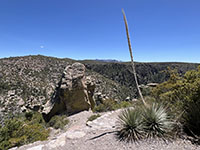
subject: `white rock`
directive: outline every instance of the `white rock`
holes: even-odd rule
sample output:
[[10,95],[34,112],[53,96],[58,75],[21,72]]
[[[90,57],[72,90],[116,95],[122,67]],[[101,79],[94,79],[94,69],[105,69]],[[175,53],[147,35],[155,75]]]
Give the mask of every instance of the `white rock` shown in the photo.
[[65,145],[66,141],[66,134],[64,133],[65,134],[61,134],[60,137],[59,135],[57,139],[53,140],[46,145],[45,146],[49,147],[47,148],[52,148],[52,149],[57,147],[61,147]]
[[86,134],[84,132],[80,131],[69,131],[66,133],[66,137],[70,139],[77,139],[85,136]]
[[23,100],[24,99],[20,99],[17,104],[20,106],[23,106],[25,104]]
[[37,145],[39,146],[35,146],[31,148],[26,149],[28,150],[42,150],[42,149],[44,145]]

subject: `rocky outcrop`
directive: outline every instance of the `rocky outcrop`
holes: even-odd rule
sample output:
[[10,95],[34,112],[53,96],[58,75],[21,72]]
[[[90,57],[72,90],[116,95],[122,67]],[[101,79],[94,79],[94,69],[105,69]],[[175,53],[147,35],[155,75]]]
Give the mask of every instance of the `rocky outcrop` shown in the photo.
[[67,66],[64,71],[61,79],[51,100],[46,103],[42,112],[45,120],[48,121],[53,115],[65,112],[69,115],[85,110],[93,109],[95,105],[95,103],[93,99],[93,96],[95,88],[95,83],[93,79],[89,76],[85,77],[85,67],[83,64],[79,63],[75,63]]
[[95,93],[94,96],[96,105],[103,104],[104,101],[108,99],[110,99],[110,98],[106,96],[107,95],[100,93],[102,92],[97,92],[99,93]]

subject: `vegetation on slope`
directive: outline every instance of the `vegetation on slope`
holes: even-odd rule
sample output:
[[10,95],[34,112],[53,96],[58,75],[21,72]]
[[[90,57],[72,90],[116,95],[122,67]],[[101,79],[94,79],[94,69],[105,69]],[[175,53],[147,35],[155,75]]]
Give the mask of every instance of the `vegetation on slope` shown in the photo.
[[0,149],[3,150],[7,149],[12,147],[19,146],[41,140],[41,141],[46,140],[49,135],[49,130],[45,128],[44,122],[42,116],[38,113],[37,113],[32,116],[30,115],[26,115],[26,117],[16,117],[5,121],[4,125],[0,129]]
[[92,121],[100,117],[102,115],[98,114],[93,114],[95,115],[91,115],[88,119],[87,122],[90,121]]
[[47,140],[47,139],[49,135],[50,131],[48,127],[52,127],[55,129],[63,129],[65,125],[69,122],[67,118],[63,115],[64,116],[54,116],[47,124],[43,119],[43,118],[41,114],[37,112],[29,112],[25,113],[20,115],[21,116],[16,116],[12,118],[5,121],[3,126],[0,126],[0,150],[4,150],[8,149],[12,147],[17,147],[37,141],[42,141]]
[[112,99],[107,99],[103,101],[104,102],[96,106],[95,107],[93,111],[96,112],[104,112],[116,110],[122,108],[124,108],[132,106],[133,103],[132,102],[122,101],[118,102]]
[[158,86],[152,91],[153,95],[157,100],[161,101],[170,105],[171,111],[178,115],[182,114],[180,117],[180,122],[181,122],[186,133],[195,137],[199,137],[200,135],[200,83],[200,65],[197,70],[192,70],[185,73],[184,76],[180,77],[175,71],[171,71],[170,79],[168,81],[164,82]]

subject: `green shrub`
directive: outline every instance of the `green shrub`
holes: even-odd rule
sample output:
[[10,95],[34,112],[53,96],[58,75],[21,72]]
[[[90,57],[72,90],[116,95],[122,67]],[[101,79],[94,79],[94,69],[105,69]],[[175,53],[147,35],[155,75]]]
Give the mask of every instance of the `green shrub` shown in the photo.
[[31,120],[33,116],[33,112],[26,112],[25,114],[25,118],[30,121]]
[[13,133],[13,137],[9,140],[12,144],[14,146],[20,146],[25,144],[32,143],[36,141],[41,141],[46,140],[49,134],[49,131],[44,128],[45,127],[38,123],[34,124],[23,124],[17,131]]
[[104,100],[102,104],[100,104],[94,108],[94,112],[102,112],[111,111],[117,109],[116,106],[117,103],[113,100],[111,99],[106,99],[108,100]]
[[193,104],[189,104],[186,108],[185,106],[185,113],[183,115],[183,120],[184,128],[186,132],[187,133],[192,136],[196,137],[196,136],[200,137],[200,104],[192,103]]
[[133,103],[124,101],[118,102],[114,101],[116,100],[110,99],[106,99],[108,100],[104,100],[102,104],[99,104],[99,105],[95,107],[93,111],[96,112],[103,112],[112,111],[118,109],[132,106],[132,104]]
[[19,146],[37,141],[41,141],[46,140],[49,135],[49,131],[46,127],[52,127],[56,129],[61,128],[62,130],[64,126],[69,122],[65,116],[54,116],[47,124],[44,120],[41,114],[37,112],[29,112],[24,114],[20,114],[18,117],[14,117],[5,121],[4,126],[0,127],[0,150],[5,150],[12,147]]
[[42,125],[45,125],[46,123],[43,118],[41,114],[42,113],[36,112],[34,112],[32,117],[31,122],[33,124],[38,123]]
[[[3,147],[5,146],[8,144],[8,145],[9,147],[10,143],[9,145],[8,142],[9,144],[9,140],[13,135],[13,133],[17,131],[19,128],[19,127],[23,125],[22,122],[16,119],[9,119],[11,120],[7,120],[6,119],[5,124],[4,126],[0,128],[0,148],[2,149],[7,147]],[[6,145],[5,143],[6,143],[7,143]]]
[[25,121],[21,118],[13,118],[15,119],[10,119],[6,121],[3,127],[1,127],[0,132],[0,149],[4,150],[12,147],[19,146],[30,143],[40,140],[46,140],[49,134],[49,131],[45,129],[46,128],[42,125],[38,123],[34,123],[34,124],[30,121],[23,122]]
[[55,117],[54,115],[48,123],[47,122],[47,127],[53,127],[55,129],[60,129],[58,128],[62,129],[65,128],[63,127],[69,123],[69,121],[66,117],[65,115],[59,116],[61,115],[55,115]]
[[117,106],[118,110],[120,108],[125,108],[133,106],[132,102],[124,101],[122,101],[116,105],[119,105]]
[[87,121],[92,121],[96,119],[101,116],[100,114],[96,114],[91,116],[90,116]]
[[154,97],[159,101],[166,103],[170,106],[172,112],[178,116],[182,114],[179,121],[181,122],[185,132],[190,135],[193,135],[193,137],[197,137],[197,135],[200,139],[200,109],[200,65],[197,70],[192,70],[185,73],[183,77],[178,76],[178,74],[171,71],[170,79],[167,81],[157,86],[152,92]]

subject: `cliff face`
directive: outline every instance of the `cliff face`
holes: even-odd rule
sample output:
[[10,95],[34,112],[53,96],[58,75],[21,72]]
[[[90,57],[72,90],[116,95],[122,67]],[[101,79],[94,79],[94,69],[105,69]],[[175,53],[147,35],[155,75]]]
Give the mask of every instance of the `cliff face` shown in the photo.
[[[75,62],[75,60],[69,59],[61,59],[49,57],[39,55],[37,56],[31,56],[8,58],[0,59],[0,120],[2,120],[1,117],[19,113],[28,109],[39,111],[42,111],[44,105],[47,101],[51,100],[61,78],[64,70],[66,66],[71,64]],[[132,98],[137,97],[137,94],[130,64],[129,63],[115,62],[89,61],[78,61],[84,64],[86,68],[85,75],[88,76],[88,75],[92,76],[95,80],[96,87],[94,93],[94,98],[100,94],[106,97],[122,100],[129,96]],[[138,75],[139,80],[139,84],[146,84],[152,82],[156,82],[158,83],[164,81],[168,78],[168,74],[164,71],[168,68],[166,67],[176,68],[181,75],[188,70],[195,69],[199,64],[181,63],[136,63],[136,68]]]

